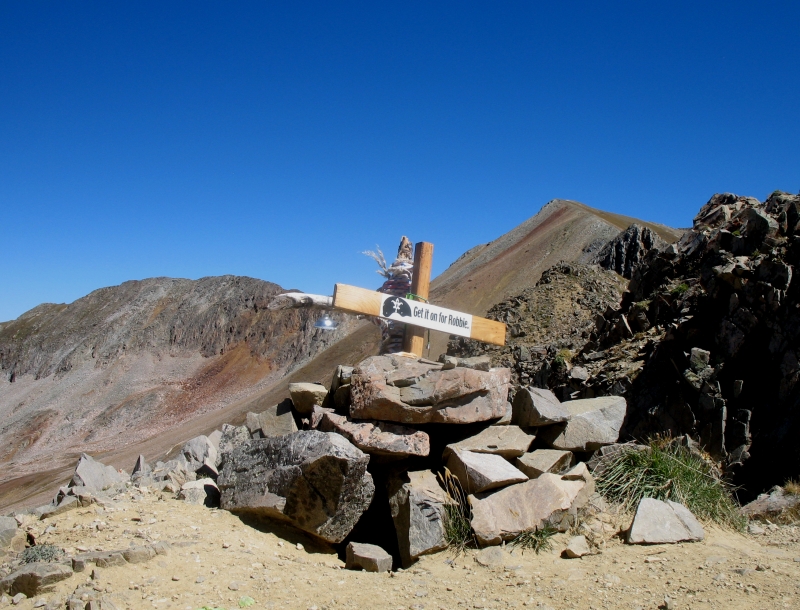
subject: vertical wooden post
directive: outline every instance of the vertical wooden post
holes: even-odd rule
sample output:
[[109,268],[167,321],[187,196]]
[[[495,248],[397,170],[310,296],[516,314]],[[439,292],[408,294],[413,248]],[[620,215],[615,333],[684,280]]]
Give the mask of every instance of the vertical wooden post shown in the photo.
[[[418,242],[415,246],[413,273],[411,287],[411,293],[427,299],[429,295],[430,280],[433,251],[433,244],[428,242]],[[422,357],[424,346],[424,335],[425,329],[417,326],[406,325],[404,343],[404,350]]]

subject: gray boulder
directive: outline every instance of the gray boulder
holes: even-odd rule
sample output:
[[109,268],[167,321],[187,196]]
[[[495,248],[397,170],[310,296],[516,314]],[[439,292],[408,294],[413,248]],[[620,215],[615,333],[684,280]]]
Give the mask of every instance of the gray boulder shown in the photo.
[[390,478],[387,484],[390,508],[397,536],[402,565],[406,568],[422,555],[442,550],[447,547],[443,520],[446,495],[433,472],[429,470],[422,471],[399,472]]
[[145,457],[141,453],[138,457],[136,462],[131,473],[131,478],[138,476],[143,476],[151,472],[151,468],[146,461]]
[[219,506],[220,493],[216,483],[210,478],[204,478],[192,481],[188,481],[182,485],[177,497],[187,503],[197,505],[203,505],[209,507],[215,507]]
[[350,384],[354,367],[342,365],[338,365],[333,375],[331,382],[330,392],[335,393],[339,387]]
[[346,552],[346,569],[365,570],[369,572],[387,572],[391,570],[393,561],[391,555],[377,545],[350,542],[347,547]]
[[528,477],[499,455],[475,453],[456,449],[450,453],[447,462],[447,467],[458,480],[467,493],[476,493],[528,480]]
[[105,465],[95,460],[89,455],[82,453],[71,481],[70,486],[82,486],[99,492],[119,484],[125,483],[128,479],[117,471],[114,467]]
[[666,502],[651,498],[643,498],[638,504],[635,515],[627,536],[627,542],[631,544],[665,544],[689,541],[700,541],[704,539],[704,531],[701,525],[692,513],[683,505],[667,500]]
[[499,455],[507,459],[512,459],[523,455],[528,449],[535,438],[535,436],[514,425],[506,425],[502,426],[492,426],[485,429],[478,434],[458,442],[446,446],[443,457],[447,458],[452,451],[456,449],[480,453],[489,453]]
[[9,550],[16,551],[23,551],[26,545],[26,539],[25,532],[19,529],[16,519],[9,517],[2,516],[0,519],[0,555]]
[[196,471],[206,466],[211,466],[215,469],[219,462],[217,449],[205,435],[201,435],[190,440],[183,445],[181,452],[187,463],[190,470]]
[[548,449],[538,449],[530,453],[527,453],[516,459],[516,467],[525,474],[528,478],[533,479],[545,473],[552,473],[559,474],[571,467],[574,460],[574,455],[568,451]]
[[220,462],[224,461],[224,454],[249,441],[251,437],[247,426],[235,426],[225,423],[222,427],[222,434],[219,443],[219,448]]
[[512,422],[523,427],[543,426],[567,421],[569,414],[551,390],[532,387],[518,389],[512,405]]
[[41,593],[51,590],[55,584],[71,576],[73,572],[71,568],[63,564],[57,563],[30,563],[22,567],[0,580],[0,592],[16,595],[21,593],[28,597],[32,597]]
[[286,434],[290,434],[298,430],[292,411],[292,402],[289,398],[280,403],[260,413],[253,413],[251,412],[247,414],[246,424],[251,434],[260,433],[260,437],[265,437],[278,436]]
[[304,415],[310,414],[315,406],[322,406],[329,391],[323,385],[311,383],[289,383],[289,389],[291,400],[295,409],[300,413]]
[[221,508],[237,514],[250,514],[284,520],[329,542],[342,542],[371,502],[374,492],[372,477],[366,470],[370,458],[339,434],[310,430],[277,437],[251,440],[229,453],[217,482],[221,495]]
[[556,449],[575,451],[593,451],[604,445],[616,443],[627,412],[627,404],[624,398],[619,396],[606,396],[595,398],[569,401],[561,404],[568,412],[570,417],[567,423],[546,428],[540,432],[540,437]]
[[486,371],[463,368],[443,370],[441,365],[415,358],[393,354],[368,358],[357,365],[351,378],[351,397],[350,414],[353,419],[372,419],[405,423],[471,423],[501,418],[505,415],[510,375],[510,369],[493,369]]

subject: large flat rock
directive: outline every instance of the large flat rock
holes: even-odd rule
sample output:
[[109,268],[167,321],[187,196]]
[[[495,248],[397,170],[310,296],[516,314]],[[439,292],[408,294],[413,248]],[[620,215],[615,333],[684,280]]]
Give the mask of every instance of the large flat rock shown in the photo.
[[557,475],[546,473],[536,479],[510,486],[495,492],[470,496],[473,514],[471,523],[478,541],[482,546],[495,545],[504,540],[510,540],[525,531],[550,525],[564,532],[573,524],[577,510],[588,501],[588,494],[582,493],[587,483],[580,480],[566,481]]
[[616,442],[627,412],[627,405],[624,397],[614,396],[602,397],[569,401],[561,404],[569,412],[569,420],[564,424],[555,425],[541,430],[539,436],[556,449],[575,451],[592,451]]
[[507,459],[511,459],[525,454],[536,436],[529,433],[514,425],[505,425],[503,426],[492,426],[485,429],[478,434],[458,442],[446,446],[443,457],[447,458],[452,451],[456,449],[470,451],[476,453],[488,453],[500,455]]
[[326,398],[328,391],[324,386],[320,384],[301,382],[294,382],[289,384],[289,391],[294,408],[300,413],[305,415],[310,414],[315,406],[321,406]]
[[501,418],[505,413],[511,370],[503,368],[484,371],[464,368],[442,369],[442,365],[394,354],[368,358],[356,366],[351,377],[351,399],[350,414],[353,419],[371,419],[413,424],[430,423],[471,423]]
[[532,387],[523,387],[518,390],[512,404],[512,423],[525,427],[543,426],[568,421],[569,413],[551,390]]
[[529,478],[499,455],[475,453],[456,449],[450,453],[447,462],[447,467],[459,481],[467,494],[476,493],[525,481]]
[[0,580],[0,592],[8,593],[13,596],[22,593],[29,598],[49,590],[58,582],[70,577],[73,573],[71,567],[58,563],[31,563],[22,566],[17,570]]
[[377,421],[353,421],[344,416],[331,412],[322,413],[318,426],[319,430],[338,433],[346,438],[362,451],[371,454],[399,457],[417,456],[424,457],[430,453],[430,440],[427,433],[397,424]]
[[422,555],[438,551],[446,548],[444,524],[444,506],[446,502],[446,494],[439,484],[436,475],[430,470],[418,471],[398,472],[388,479],[387,488],[391,512],[395,527],[402,565],[406,568]]
[[297,527],[330,542],[342,542],[371,502],[374,492],[372,477],[366,470],[370,458],[339,434],[310,430],[271,438],[250,440],[227,454],[224,466],[217,481],[221,496],[221,507],[237,514],[250,514],[287,520]]
[[631,526],[628,533],[627,542],[633,544],[664,544],[688,541],[700,541],[704,539],[704,531],[702,526],[693,514],[685,506],[668,500],[662,501],[651,498],[643,498],[639,503]]

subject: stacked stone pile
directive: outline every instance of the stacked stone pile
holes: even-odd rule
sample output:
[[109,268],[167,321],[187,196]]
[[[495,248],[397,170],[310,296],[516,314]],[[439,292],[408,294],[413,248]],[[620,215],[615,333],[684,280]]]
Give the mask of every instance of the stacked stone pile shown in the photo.
[[[439,482],[446,467],[469,498],[475,540],[482,546],[499,544],[524,532],[550,526],[563,532],[576,523],[576,516],[594,494],[594,481],[583,460],[597,449],[616,442],[625,416],[625,400],[615,396],[562,403],[550,391],[527,387],[517,387],[513,403],[509,402],[510,370],[490,367],[488,357],[431,361],[403,354],[370,357],[355,367],[337,367],[329,388],[316,384],[290,384],[290,398],[261,413],[249,413],[243,426],[226,425],[215,433],[190,439],[172,459],[151,465],[140,455],[130,477],[83,455],[70,485],[61,489],[53,504],[37,509],[40,518],[99,501],[131,485],[173,494],[186,502],[223,508],[234,513],[283,521],[332,544],[349,543],[348,563],[355,567],[385,569],[388,560],[370,545],[383,542],[402,565],[410,565],[421,555],[445,548],[446,507],[455,501]],[[392,516],[395,543],[387,545],[379,532],[357,525],[376,512]]]

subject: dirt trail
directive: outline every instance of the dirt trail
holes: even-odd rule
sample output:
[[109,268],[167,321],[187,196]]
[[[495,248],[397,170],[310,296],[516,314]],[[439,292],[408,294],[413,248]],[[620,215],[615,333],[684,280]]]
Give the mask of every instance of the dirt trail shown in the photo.
[[335,551],[292,529],[266,524],[248,523],[225,511],[208,509],[132,488],[105,505],[80,509],[33,524],[40,533],[39,542],[57,544],[72,553],[84,550],[115,550],[157,541],[171,541],[172,550],[145,563],[97,569],[98,578],[91,580],[92,566],[57,585],[55,591],[18,605],[29,610],[40,597],[65,599],[79,587],[112,601],[117,608],[166,608],[192,610],[207,607],[233,609],[247,596],[255,601],[253,608],[332,609],[336,608],[407,609],[494,608],[530,607],[547,609],[658,608],[668,595],[672,608],[723,608],[727,610],[761,608],[797,608],[800,589],[800,527],[778,526],[759,536],[741,535],[709,527],[703,543],[655,546],[627,546],[615,538],[607,542],[601,553],[578,559],[561,559],[568,535],[555,536],[552,551],[539,554],[505,550],[504,565],[486,568],[476,563],[477,550],[456,558],[446,552],[425,557],[409,570],[378,574],[345,570]]

